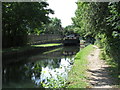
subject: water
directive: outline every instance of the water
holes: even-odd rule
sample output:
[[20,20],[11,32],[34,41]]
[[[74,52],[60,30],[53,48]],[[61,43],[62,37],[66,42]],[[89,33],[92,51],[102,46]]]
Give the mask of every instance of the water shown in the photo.
[[67,80],[68,74],[74,62],[74,58],[75,54],[79,51],[79,47],[75,46],[70,46],[68,47],[63,47],[57,48],[53,50],[46,51],[42,53],[38,53],[38,51],[36,55],[35,55],[27,57],[21,57],[20,56],[21,60],[18,60],[19,58],[17,60],[11,59],[13,60],[5,60],[3,64],[3,70],[2,79],[3,88],[55,88],[64,87],[65,84]]

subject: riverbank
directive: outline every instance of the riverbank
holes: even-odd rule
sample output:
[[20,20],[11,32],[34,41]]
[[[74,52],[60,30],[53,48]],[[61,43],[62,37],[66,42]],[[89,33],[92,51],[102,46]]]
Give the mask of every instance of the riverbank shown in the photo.
[[32,45],[30,46],[37,47],[48,47],[59,46],[63,44],[61,43],[53,43],[49,44],[44,44],[36,45]]
[[68,81],[66,86],[68,87],[66,88],[117,88],[118,84],[117,78],[114,77],[116,73],[113,72],[112,69],[111,65],[105,60],[103,60],[100,58],[101,54],[101,48],[100,50],[97,46],[93,45],[90,45],[86,47],[79,52],[77,54],[75,58],[75,60],[72,68],[70,72],[69,71]]
[[21,47],[14,47],[3,49],[2,48],[2,53],[14,52],[18,51],[17,52],[21,51],[25,51],[29,49],[37,48],[37,47],[41,48],[46,47],[52,47],[61,46],[63,44],[61,43],[50,43],[48,44],[43,44],[33,45],[29,45]]
[[28,56],[33,55],[38,53],[42,53],[42,52],[54,49],[59,47],[63,45],[60,43],[52,43],[50,44],[45,44],[35,45],[20,47],[16,47],[5,49],[2,50],[3,61],[4,60],[5,60],[9,58],[11,59],[12,58],[17,58],[23,56]]
[[[67,79],[67,75],[68,71],[70,71],[72,64],[73,66],[74,58],[75,54],[79,51],[79,46],[60,46],[62,47],[58,47],[55,49],[48,50],[42,53],[38,53],[34,55],[28,56],[24,56],[17,58],[13,60],[8,58],[5,63],[4,61],[3,64],[3,68],[2,68],[4,72],[3,73],[3,88],[19,88],[17,87],[24,88],[43,88],[44,90],[44,87],[49,86],[49,88],[64,88],[64,84],[66,79]],[[31,53],[33,52],[28,52]],[[57,85],[59,86],[56,86]]]
[[87,57],[90,53],[90,52],[94,50],[93,45],[90,45],[86,47],[80,51],[79,51],[75,57],[75,60],[72,68],[68,75],[70,75],[68,77],[68,81],[66,86],[68,86],[65,88],[86,88],[89,84],[87,81],[87,75],[86,75],[88,60],[87,62]]

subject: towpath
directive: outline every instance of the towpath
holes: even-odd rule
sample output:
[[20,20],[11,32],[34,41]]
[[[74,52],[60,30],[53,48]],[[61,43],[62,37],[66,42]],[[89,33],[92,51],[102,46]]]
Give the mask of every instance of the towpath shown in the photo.
[[100,49],[96,46],[93,47],[95,48],[88,57],[89,64],[88,67],[88,73],[89,81],[92,89],[93,88],[113,88],[113,81],[114,81],[112,77],[110,76],[110,72],[108,68],[109,68],[109,65],[106,64],[105,60],[101,60],[99,59]]

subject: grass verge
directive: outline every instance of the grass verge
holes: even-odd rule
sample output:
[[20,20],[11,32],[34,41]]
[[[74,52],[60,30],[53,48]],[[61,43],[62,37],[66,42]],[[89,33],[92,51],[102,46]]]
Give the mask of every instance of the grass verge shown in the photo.
[[75,60],[72,68],[70,72],[69,73],[68,78],[68,82],[66,86],[66,88],[86,88],[88,84],[86,80],[87,80],[86,74],[87,66],[88,62],[87,57],[93,49],[94,49],[92,45],[90,45],[86,47],[80,51],[79,51],[75,57]]
[[50,44],[44,44],[36,45],[32,45],[30,46],[37,47],[45,47],[58,46],[63,44],[61,43],[54,43]]

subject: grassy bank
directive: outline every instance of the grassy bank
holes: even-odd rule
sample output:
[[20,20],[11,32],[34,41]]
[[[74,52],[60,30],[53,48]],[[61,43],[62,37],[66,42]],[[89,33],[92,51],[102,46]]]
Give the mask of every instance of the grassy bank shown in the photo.
[[68,87],[66,88],[86,88],[86,87],[88,84],[86,80],[86,73],[88,61],[87,62],[87,57],[93,49],[93,47],[94,46],[90,45],[86,47],[80,51],[79,51],[75,57],[75,60],[72,68],[70,72],[69,71],[68,82],[66,86]]
[[61,43],[53,43],[49,44],[44,44],[36,45],[32,45],[30,46],[37,47],[45,47],[58,46],[63,44]]
[[17,47],[13,47],[5,49],[2,49],[2,51],[3,53],[8,52],[21,51],[23,51],[34,48],[35,47],[49,47],[62,45],[62,43],[53,43],[49,44],[45,44],[33,45],[29,46]]

